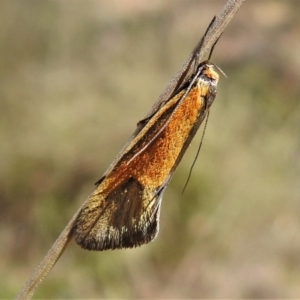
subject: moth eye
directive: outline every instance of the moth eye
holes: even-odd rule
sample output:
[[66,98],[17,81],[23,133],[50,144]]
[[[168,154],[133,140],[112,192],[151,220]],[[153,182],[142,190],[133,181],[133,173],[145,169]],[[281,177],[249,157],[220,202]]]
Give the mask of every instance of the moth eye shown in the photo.
[[219,80],[219,76],[217,72],[211,67],[207,69],[205,73],[206,76],[212,81],[217,82]]

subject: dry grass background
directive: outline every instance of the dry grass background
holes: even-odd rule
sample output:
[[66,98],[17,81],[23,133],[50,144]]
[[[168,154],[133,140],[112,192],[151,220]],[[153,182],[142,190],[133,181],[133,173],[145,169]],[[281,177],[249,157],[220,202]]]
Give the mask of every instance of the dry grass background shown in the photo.
[[[75,243],[71,244],[36,294],[37,298],[300,298],[300,88],[300,14],[297,1],[246,1],[223,35],[216,48],[212,60],[226,72],[228,79],[221,77],[218,96],[213,106],[202,150],[186,192],[180,195],[199,142],[200,134],[196,137],[166,192],[162,205],[160,234],[154,242],[137,249],[100,252],[82,251]],[[56,238],[133,131],[137,122],[142,118],[202,35],[214,14],[218,13],[225,1],[148,1],[144,0],[68,1],[20,1],[2,0],[0,4],[0,197],[1,281],[0,298],[14,297]]]

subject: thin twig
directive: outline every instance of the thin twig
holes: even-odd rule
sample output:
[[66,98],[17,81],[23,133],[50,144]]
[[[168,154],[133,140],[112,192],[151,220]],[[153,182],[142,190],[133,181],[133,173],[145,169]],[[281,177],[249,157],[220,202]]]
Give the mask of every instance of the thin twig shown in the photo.
[[73,224],[80,210],[73,216],[71,220],[61,233],[50,249],[45,256],[26,283],[21,291],[17,296],[16,299],[31,299],[36,289],[39,285],[45,278],[64,251],[68,244],[72,236],[72,232]]
[[[86,200],[61,233],[57,239],[24,286],[16,299],[20,300],[29,299],[32,297],[36,289],[53,267],[67,246],[72,236],[73,225],[81,209],[87,200]],[[206,52],[208,52],[220,36],[228,24],[245,0],[228,0],[223,9],[216,18],[203,43],[199,56],[199,60],[203,59]],[[148,115],[151,115],[155,110],[164,100],[169,98],[177,84],[180,77],[181,79],[183,73],[186,78],[191,75],[192,69],[190,66],[192,55],[186,62],[169,83],[164,91],[160,96],[150,111]]]
[[[219,14],[216,18],[203,43],[199,55],[199,61],[203,60],[204,56],[211,48],[219,38],[230,21],[237,12],[245,0],[228,0],[223,8]],[[192,53],[187,60],[172,79],[158,99],[154,104],[151,111],[147,114],[151,115],[156,109],[164,99],[168,99],[172,93],[178,81],[182,76],[187,70],[192,58]],[[190,69],[185,75],[186,78],[191,75],[192,69]]]

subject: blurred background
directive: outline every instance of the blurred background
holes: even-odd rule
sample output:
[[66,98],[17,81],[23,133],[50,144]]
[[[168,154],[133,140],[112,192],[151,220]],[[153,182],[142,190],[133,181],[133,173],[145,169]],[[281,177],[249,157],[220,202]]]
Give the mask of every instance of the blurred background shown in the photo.
[[[160,233],[154,242],[136,249],[95,252],[85,251],[72,242],[37,292],[35,298],[262,298],[300,298],[300,92],[300,13],[297,1],[246,1],[225,31],[215,49],[212,59],[227,75],[227,79],[221,75],[218,94],[212,108],[203,146],[186,191],[181,195],[202,134],[195,137],[164,196],[161,211]],[[212,17],[220,11],[226,1],[164,0],[48,1],[23,1],[1,0],[0,5],[0,230],[0,273],[1,281],[0,298],[10,298],[16,295],[35,268],[134,130],[137,122],[144,117],[163,89],[185,60],[205,31]]]

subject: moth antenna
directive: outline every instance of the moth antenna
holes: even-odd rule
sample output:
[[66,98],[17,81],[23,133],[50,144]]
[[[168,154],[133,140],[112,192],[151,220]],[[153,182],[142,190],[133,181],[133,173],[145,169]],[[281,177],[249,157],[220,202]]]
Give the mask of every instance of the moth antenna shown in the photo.
[[[206,38],[208,33],[210,29],[214,23],[216,19],[216,16],[214,16],[206,30],[200,42],[197,46],[194,55],[195,55],[194,60],[194,73],[196,73],[199,62],[200,53],[205,39]],[[214,47],[215,43],[213,46]],[[211,53],[210,54],[211,56]]]
[[213,66],[226,78],[228,78],[228,76],[226,74],[221,68],[216,65]]
[[215,46],[219,40],[222,34],[217,38],[217,39],[211,48],[208,58],[209,61],[211,57],[214,49],[215,47]]
[[206,130],[208,122],[209,114],[210,111],[208,109],[206,120],[205,122],[203,131],[200,143],[198,147],[198,149],[196,155],[189,172],[188,177],[184,186],[182,190],[181,194],[183,194],[191,177],[194,166],[197,160],[203,143],[204,137]]

